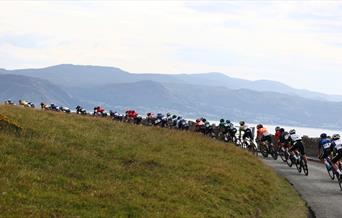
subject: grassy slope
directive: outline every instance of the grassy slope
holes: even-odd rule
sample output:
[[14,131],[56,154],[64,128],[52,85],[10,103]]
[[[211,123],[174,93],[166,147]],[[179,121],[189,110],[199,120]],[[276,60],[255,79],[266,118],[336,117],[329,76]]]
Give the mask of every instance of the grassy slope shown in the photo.
[[294,214],[298,217],[306,217],[306,209],[304,203],[287,183],[257,159],[238,149],[199,135],[192,133],[130,125],[113,121],[58,113],[37,111],[15,107],[0,106],[0,112],[23,127],[22,136],[0,131],[0,210],[2,216],[25,217],[31,215],[35,217],[57,216],[106,217],[111,216],[128,217],[255,217],[289,217]]

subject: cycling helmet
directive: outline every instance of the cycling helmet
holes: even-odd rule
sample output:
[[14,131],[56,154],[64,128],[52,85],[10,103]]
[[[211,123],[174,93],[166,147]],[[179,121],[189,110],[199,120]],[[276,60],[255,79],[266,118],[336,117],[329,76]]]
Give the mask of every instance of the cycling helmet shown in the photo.
[[240,121],[239,125],[240,123],[240,127],[241,126],[245,125],[245,122],[244,121]]
[[263,125],[262,124],[258,124],[257,127],[257,129],[263,128]]
[[177,118],[177,115],[173,115],[172,117],[173,119]]
[[336,141],[334,140],[339,140],[340,139],[340,135],[338,134],[334,134],[332,137],[333,140]]
[[172,115],[169,113],[167,113],[167,117],[170,117]]
[[208,121],[204,118],[202,118],[202,122],[204,122],[204,123]]
[[290,136],[291,135],[296,134],[296,130],[294,129],[293,129],[289,131]]
[[281,133],[285,132],[285,129],[284,128],[280,128],[279,130]]
[[226,124],[227,122],[228,124],[232,122],[230,120],[226,120]]
[[279,131],[280,129],[280,127],[278,125],[275,129],[275,131]]
[[224,119],[220,119],[220,123],[222,123],[226,121]]
[[322,133],[320,136],[320,138],[324,139],[327,138],[327,134],[326,133]]

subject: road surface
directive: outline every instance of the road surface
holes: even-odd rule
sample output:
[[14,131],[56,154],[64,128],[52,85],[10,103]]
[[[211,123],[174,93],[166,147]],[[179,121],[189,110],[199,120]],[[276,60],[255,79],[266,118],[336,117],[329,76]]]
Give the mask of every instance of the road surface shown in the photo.
[[275,171],[288,180],[300,194],[307,203],[314,213],[317,218],[325,218],[342,217],[342,193],[336,180],[332,181],[328,175],[324,165],[320,163],[313,162],[309,162],[309,175],[299,174],[295,166],[291,168],[279,158],[278,160],[274,160],[270,158],[266,159],[262,159],[265,163],[275,169]]

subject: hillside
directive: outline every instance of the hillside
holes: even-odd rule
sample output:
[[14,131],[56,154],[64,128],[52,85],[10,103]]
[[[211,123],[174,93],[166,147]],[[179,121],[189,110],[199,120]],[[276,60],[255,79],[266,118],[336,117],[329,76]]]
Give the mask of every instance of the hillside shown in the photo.
[[232,146],[192,133],[130,125],[102,119],[34,110],[8,106],[0,106],[0,113],[22,128],[21,134],[13,133],[5,128],[0,128],[0,207],[2,216],[27,217],[69,217],[73,216],[88,217],[255,217],[290,217],[293,213],[298,217],[307,217],[304,203],[286,181],[280,178],[258,159]]

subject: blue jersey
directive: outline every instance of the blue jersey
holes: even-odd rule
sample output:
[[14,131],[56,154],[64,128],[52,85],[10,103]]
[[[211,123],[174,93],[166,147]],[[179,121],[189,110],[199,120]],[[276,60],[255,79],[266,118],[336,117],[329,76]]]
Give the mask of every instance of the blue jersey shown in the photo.
[[327,149],[331,147],[331,140],[326,138],[324,139],[320,139],[319,143],[318,148],[323,150]]

